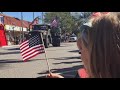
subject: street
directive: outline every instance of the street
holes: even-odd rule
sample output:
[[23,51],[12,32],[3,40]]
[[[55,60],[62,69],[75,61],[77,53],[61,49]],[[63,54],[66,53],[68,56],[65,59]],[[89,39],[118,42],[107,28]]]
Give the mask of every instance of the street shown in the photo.
[[[48,75],[48,69],[47,64],[45,58],[45,54],[40,54],[37,56],[33,58],[26,62],[23,62],[22,59],[20,52],[19,47],[18,45],[10,45],[12,46],[0,47],[0,78],[44,78],[47,73]],[[62,75],[66,78],[74,78],[76,74],[78,69],[81,68],[82,64],[83,64],[81,60],[80,59],[80,55],[78,54],[78,50],[76,44],[76,42],[71,42],[69,43],[62,43],[60,47],[56,47],[50,46],[50,47],[46,49],[48,60],[49,65],[51,70],[53,73],[57,73]]]

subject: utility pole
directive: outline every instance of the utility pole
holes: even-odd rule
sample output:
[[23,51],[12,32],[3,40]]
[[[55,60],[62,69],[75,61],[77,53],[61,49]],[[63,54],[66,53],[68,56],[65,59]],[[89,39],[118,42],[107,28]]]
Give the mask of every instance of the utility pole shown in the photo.
[[21,21],[22,33],[22,42],[24,38],[23,26],[23,13],[21,11]]
[[[21,31],[21,27],[20,30],[20,38],[19,42],[21,43],[22,40],[21,33],[22,35]],[[21,24],[21,26],[22,26],[22,25]]]
[[33,21],[34,19],[34,11],[33,13]]
[[42,14],[42,25],[44,23],[43,20],[43,11]]

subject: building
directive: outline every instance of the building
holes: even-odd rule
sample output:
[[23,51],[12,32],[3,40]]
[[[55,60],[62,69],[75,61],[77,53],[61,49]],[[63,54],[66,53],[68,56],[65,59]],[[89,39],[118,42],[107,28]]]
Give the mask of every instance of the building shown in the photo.
[[[24,37],[25,33],[27,33],[29,31],[29,27],[31,30],[32,27],[30,25],[31,22],[25,21],[26,20],[21,20],[17,18],[5,15],[6,14],[0,14],[0,19],[1,17],[0,21],[1,20],[0,22],[3,24],[4,28],[5,35],[6,39],[7,45],[14,45],[19,44],[20,40]],[[2,41],[3,40],[0,41],[1,43]]]

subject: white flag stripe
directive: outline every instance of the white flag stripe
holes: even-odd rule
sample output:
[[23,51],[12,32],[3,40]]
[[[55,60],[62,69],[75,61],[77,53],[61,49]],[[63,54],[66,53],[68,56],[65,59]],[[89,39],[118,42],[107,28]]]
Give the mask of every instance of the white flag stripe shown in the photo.
[[25,54],[22,54],[22,56],[23,58],[39,50],[36,50],[38,49],[34,50],[33,50]]
[[21,44],[20,45],[21,48],[24,44],[28,43],[28,40],[26,41]]
[[34,50],[36,51],[32,52],[29,54],[23,57],[23,56],[21,57],[25,58],[32,55],[33,56],[35,52],[39,52],[40,53],[38,50]]
[[29,48],[31,49],[27,49],[29,50],[28,53],[27,52],[24,56],[23,53],[24,55],[24,52],[20,53],[23,55],[23,57],[31,53],[32,52],[34,52],[36,50],[40,50],[40,46],[35,47],[37,48],[33,47],[31,48],[33,49]]
[[33,49],[33,47],[29,48],[29,46],[26,47],[21,50],[21,52],[26,52],[31,50],[29,49]]
[[34,53],[22,59],[25,60],[30,57],[38,53],[41,53],[39,52],[34,52]]
[[22,46],[22,48],[20,47],[21,50],[30,45],[27,44],[29,43],[25,44],[26,45]]
[[44,53],[44,50],[39,51],[41,50],[35,50],[33,51],[26,55],[26,54],[23,56],[22,57],[24,58],[31,55],[36,52],[43,53]]
[[21,53],[24,54],[25,54],[25,53],[30,51],[35,48],[32,47],[30,48],[29,48]]
[[[32,47],[22,52],[22,55],[26,53],[27,52],[32,51],[30,50],[34,49],[38,48],[40,50],[41,49],[45,49],[43,47],[39,47],[41,46],[39,45]],[[21,51],[22,51],[22,50],[21,49]]]
[[22,52],[27,49],[29,49],[29,46],[26,47],[22,49],[21,48],[21,52]]
[[22,55],[23,57],[31,53],[36,51],[37,49],[39,52],[40,48],[39,47],[35,49],[34,48],[32,49],[30,48],[28,52],[29,53],[24,54],[24,52],[22,52]]

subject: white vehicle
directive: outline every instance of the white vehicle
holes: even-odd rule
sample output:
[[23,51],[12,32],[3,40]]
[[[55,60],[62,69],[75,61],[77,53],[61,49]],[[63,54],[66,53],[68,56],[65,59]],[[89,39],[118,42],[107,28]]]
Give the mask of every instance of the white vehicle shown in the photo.
[[77,36],[75,35],[71,35],[69,39],[69,42],[76,42],[77,40]]

